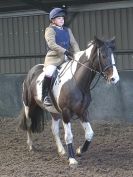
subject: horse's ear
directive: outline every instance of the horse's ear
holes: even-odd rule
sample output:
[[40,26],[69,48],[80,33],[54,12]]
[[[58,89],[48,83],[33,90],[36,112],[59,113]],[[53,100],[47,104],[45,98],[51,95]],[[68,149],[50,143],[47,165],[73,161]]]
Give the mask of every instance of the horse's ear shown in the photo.
[[98,39],[97,36],[94,36],[94,40],[97,40]]
[[99,37],[94,36],[94,39],[96,43],[98,48],[100,48],[103,44],[104,42],[98,38]]
[[110,41],[111,43],[115,43],[115,37],[116,36],[112,37]]
[[111,50],[115,50],[116,45],[115,44],[115,37],[113,37],[110,41],[110,47],[113,49]]

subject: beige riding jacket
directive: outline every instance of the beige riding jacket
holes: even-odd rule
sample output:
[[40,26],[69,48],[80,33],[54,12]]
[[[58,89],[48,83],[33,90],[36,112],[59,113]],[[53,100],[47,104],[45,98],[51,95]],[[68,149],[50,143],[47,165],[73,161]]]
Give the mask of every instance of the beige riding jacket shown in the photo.
[[[46,28],[45,33],[45,39],[48,46],[50,50],[48,51],[46,56],[45,59],[44,64],[45,66],[52,65],[58,66],[65,62],[65,57],[64,53],[66,50],[66,49],[62,47],[57,44],[56,43],[55,38],[56,34],[55,30],[51,27],[53,26],[51,24],[50,26]],[[78,44],[74,37],[70,28],[68,28],[68,30],[70,37],[70,50],[74,53],[80,51]]]

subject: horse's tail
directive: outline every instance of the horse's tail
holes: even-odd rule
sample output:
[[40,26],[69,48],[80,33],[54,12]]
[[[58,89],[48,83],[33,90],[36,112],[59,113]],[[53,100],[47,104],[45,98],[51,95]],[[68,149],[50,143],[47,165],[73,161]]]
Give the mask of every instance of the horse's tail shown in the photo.
[[19,123],[18,128],[19,128],[23,130],[27,131],[28,129],[26,121],[26,117],[25,113],[24,108],[23,108],[20,113],[18,119],[19,117]]
[[29,116],[31,120],[31,127],[30,128],[33,133],[38,133],[43,131],[44,129],[44,113],[43,109],[36,104],[32,110],[30,111],[29,109]]
[[44,112],[42,108],[38,105],[37,104],[33,96],[31,96],[31,92],[29,88],[27,86],[25,81],[23,84],[23,102],[25,107],[26,105],[27,109],[27,115],[25,112],[24,107],[22,110],[19,116],[20,121],[19,126],[20,129],[25,130],[26,130],[26,131],[30,129],[33,133],[38,133],[43,131],[44,129]]
[[19,117],[19,124],[18,128],[22,129],[22,130],[26,131],[30,129],[32,132],[33,133],[38,133],[43,131],[44,129],[44,112],[37,104],[34,108],[33,107],[31,111],[29,108],[29,117],[27,120],[24,108],[21,111]]

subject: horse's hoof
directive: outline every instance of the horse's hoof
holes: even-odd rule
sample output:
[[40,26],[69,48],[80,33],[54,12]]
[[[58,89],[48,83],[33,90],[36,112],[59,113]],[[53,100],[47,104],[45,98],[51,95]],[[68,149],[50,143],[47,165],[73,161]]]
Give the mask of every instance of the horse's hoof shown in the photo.
[[77,147],[76,154],[76,155],[80,157],[81,155],[81,147],[79,147],[78,149]]
[[31,145],[33,146],[29,146],[29,152],[34,152],[38,150],[34,147],[36,146]]
[[62,157],[66,155],[66,154],[65,150],[61,150],[63,151],[58,151],[59,156]]
[[29,146],[28,150],[29,148],[29,152],[32,152],[33,151],[33,147],[31,146]]
[[78,162],[73,158],[69,158],[69,166],[72,168],[77,168],[78,164]]

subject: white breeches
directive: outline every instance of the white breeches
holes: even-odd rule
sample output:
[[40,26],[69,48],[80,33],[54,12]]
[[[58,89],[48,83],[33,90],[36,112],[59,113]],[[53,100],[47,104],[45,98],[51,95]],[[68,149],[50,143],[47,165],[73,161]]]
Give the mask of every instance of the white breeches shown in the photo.
[[44,71],[45,69],[45,75],[49,77],[53,77],[52,76],[55,71],[57,67],[53,65],[49,65],[43,68]]

